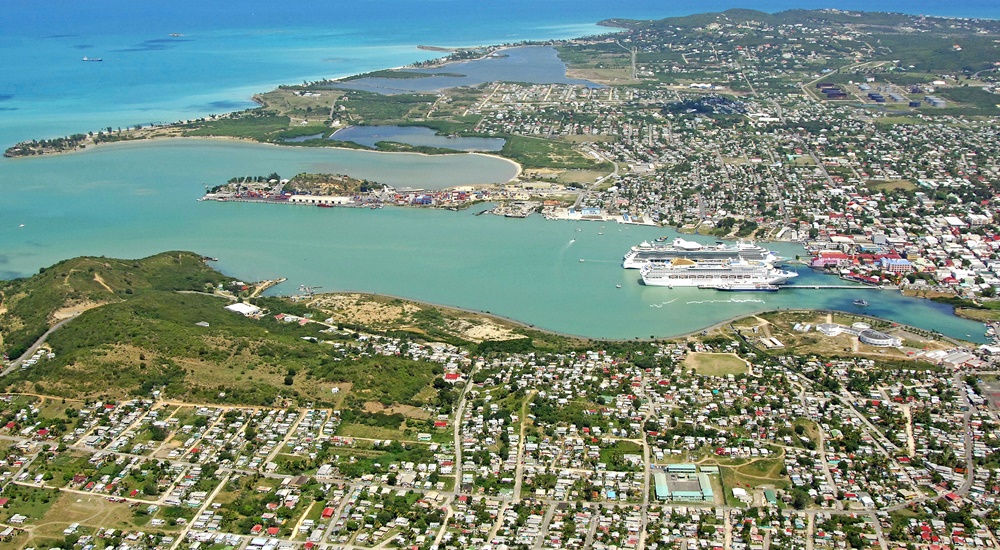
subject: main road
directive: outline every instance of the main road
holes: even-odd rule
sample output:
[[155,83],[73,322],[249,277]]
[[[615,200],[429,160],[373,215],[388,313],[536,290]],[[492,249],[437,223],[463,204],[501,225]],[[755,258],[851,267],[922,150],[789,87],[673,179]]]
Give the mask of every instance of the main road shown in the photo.
[[54,332],[79,315],[78,313],[61,321],[49,329],[38,339],[19,357],[13,361],[0,373],[0,377],[6,376],[18,368],[39,349],[49,336]]

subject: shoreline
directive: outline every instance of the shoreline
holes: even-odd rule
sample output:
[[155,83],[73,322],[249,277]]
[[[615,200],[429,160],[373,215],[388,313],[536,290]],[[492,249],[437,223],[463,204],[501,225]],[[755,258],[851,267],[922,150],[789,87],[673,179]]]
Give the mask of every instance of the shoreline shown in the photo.
[[[579,37],[526,40],[513,45],[499,44],[451,48],[427,46],[416,46],[417,50],[454,53],[461,51],[482,49],[486,52],[478,57],[468,59],[446,60],[448,56],[429,59],[395,67],[381,68],[366,72],[319,78],[310,82],[347,83],[354,79],[363,79],[367,73],[387,71],[404,71],[410,69],[438,69],[454,64],[484,59],[495,53],[518,47],[530,46],[532,42],[553,43],[575,39]],[[19,148],[34,142],[67,139],[77,135],[85,136],[92,140],[95,135],[93,131],[79,131],[77,132],[51,138],[41,138],[23,139],[4,149],[3,158],[11,159],[66,154],[110,144],[133,141],[153,141],[167,138],[188,136],[155,135],[94,143],[84,143],[70,148],[26,154],[9,154]],[[229,118],[233,115],[245,111],[266,108],[267,104],[259,96],[290,85],[286,83],[271,84],[271,90],[251,92],[249,100],[258,106],[240,111],[229,111],[215,116],[215,120]],[[131,130],[126,129],[126,133],[148,130],[154,133],[175,130],[190,120],[176,120],[171,122],[161,124],[151,123],[148,127]],[[248,141],[258,143],[267,143],[248,138],[229,136],[195,136],[213,139],[230,139],[236,141]],[[518,166],[518,176],[523,171],[517,162],[504,158]],[[428,63],[428,66],[418,66],[413,63]],[[348,149],[341,147],[331,147],[341,149]],[[377,151],[381,152],[396,152],[394,151]],[[275,145],[283,144],[269,143]]]
[[[752,313],[735,316],[702,328],[676,335],[656,337],[612,338],[594,337],[557,331],[541,327],[500,314],[458,306],[437,303],[390,294],[355,290],[338,290],[333,292],[319,293],[313,297],[326,296],[357,295],[367,297],[400,300],[430,307],[442,308],[475,315],[482,315],[507,322],[519,327],[551,335],[593,342],[644,342],[675,341],[697,336],[703,332],[716,330],[744,319],[752,318],[760,314],[802,312],[814,314],[825,314],[830,313],[856,316],[877,321],[894,323],[897,328],[904,330],[913,329],[920,332],[935,332],[910,325],[871,315],[851,311],[828,309],[767,309]],[[976,347],[978,344],[945,335],[937,332],[936,338],[961,347]],[[289,298],[293,295],[277,295],[283,298]]]
[[157,136],[153,137],[94,144],[70,150],[43,154],[6,157],[13,161],[55,156],[82,154],[89,152],[116,146],[138,146],[151,145],[162,142],[177,141],[216,141],[293,149],[331,150],[392,155],[413,155],[427,158],[455,156],[460,155],[473,155],[501,160],[515,167],[516,175],[505,182],[496,185],[502,185],[519,177],[524,171],[522,165],[514,160],[491,153],[454,151],[454,153],[432,154],[423,153],[418,151],[384,151],[378,150],[335,146],[306,148],[299,146],[257,141],[253,139],[228,136]]
[[[185,137],[213,139],[224,139],[282,146],[294,147],[294,145],[259,141],[254,139],[231,136],[192,136],[156,135],[157,132],[169,132],[177,130],[190,120],[177,120],[161,125],[151,124],[147,127],[130,130],[126,129],[126,134],[147,131],[154,135],[93,143],[85,143],[65,149],[27,154],[9,154],[21,147],[34,142],[69,138],[76,135],[83,135],[92,140],[94,136],[93,132],[85,133],[79,132],[53,138],[22,140],[6,148],[2,156],[11,159],[68,154],[105,145],[135,141],[154,141],[171,138]],[[428,51],[454,52],[483,49],[484,53],[477,57],[466,59],[447,60],[447,56],[425,60],[426,66],[418,66],[413,63],[394,67],[378,69],[372,71],[319,79],[311,82],[347,83],[355,79],[363,79],[367,73],[387,71],[405,71],[409,69],[439,69],[455,64],[485,59],[500,52],[520,47],[529,47],[535,42],[552,44],[575,39],[575,37],[538,40],[527,40],[514,44],[497,44],[468,47],[432,49],[437,47],[416,47]],[[266,108],[268,104],[259,97],[289,84],[279,83],[270,90],[263,92],[258,91],[251,94],[249,100],[258,106],[241,111],[230,111],[216,116],[215,120],[230,118],[235,114],[251,110]],[[511,159],[486,153],[458,151],[454,154],[480,154],[502,158],[517,166],[517,178],[523,171],[521,165]],[[372,152],[407,153],[394,151],[374,151]],[[353,149],[342,147],[330,146],[336,149]]]

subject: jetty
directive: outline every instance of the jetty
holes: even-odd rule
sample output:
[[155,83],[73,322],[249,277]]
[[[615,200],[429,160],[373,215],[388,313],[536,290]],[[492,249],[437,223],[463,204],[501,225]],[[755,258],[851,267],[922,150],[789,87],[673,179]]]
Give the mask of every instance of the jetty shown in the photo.
[[803,285],[796,284],[792,285],[788,285],[781,287],[788,289],[804,289],[817,290],[836,289],[859,290],[885,290],[884,287],[863,285]]
[[271,280],[267,280],[261,281],[255,284],[253,289],[250,295],[250,298],[254,298],[259,296],[267,289],[287,281],[287,279],[283,277],[279,277],[281,278]]

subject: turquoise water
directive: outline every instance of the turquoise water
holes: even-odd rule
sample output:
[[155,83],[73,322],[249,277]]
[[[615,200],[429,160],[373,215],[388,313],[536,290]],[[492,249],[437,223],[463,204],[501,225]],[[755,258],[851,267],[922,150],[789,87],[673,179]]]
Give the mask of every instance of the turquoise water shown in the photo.
[[335,88],[356,89],[388,94],[409,93],[426,93],[462,86],[473,86],[488,82],[502,81],[538,84],[572,84],[593,87],[604,87],[588,81],[566,77],[565,65],[559,58],[556,48],[545,46],[531,46],[500,50],[495,55],[481,59],[452,63],[444,67],[431,69],[409,69],[408,72],[420,73],[426,76],[419,78],[366,78],[335,84]]
[[455,137],[439,135],[434,130],[422,127],[384,126],[354,126],[339,130],[330,138],[342,141],[348,141],[374,148],[378,141],[391,141],[404,143],[415,146],[423,146],[443,148],[459,151],[500,151],[506,141],[501,138]]
[[[982,325],[952,317],[947,309],[927,301],[906,299],[892,292],[789,290],[763,295],[641,286],[637,271],[620,268],[621,257],[632,244],[673,232],[651,227],[546,221],[536,216],[524,220],[428,209],[324,209],[286,205],[196,202],[206,186],[236,176],[307,171],[344,172],[397,184],[451,185],[511,177],[513,168],[505,161],[483,155],[415,156],[344,150],[323,150],[204,140],[177,140],[113,145],[61,156],[20,159],[6,164],[7,181],[17,181],[17,190],[5,197],[3,222],[0,226],[0,276],[24,276],[64,258],[80,254],[132,258],[180,248],[219,258],[217,267],[229,274],[252,280],[287,276],[288,282],[275,288],[274,293],[294,293],[299,285],[322,286],[325,291],[354,290],[384,293],[503,315],[547,329],[593,337],[663,337],[694,331],[740,314],[786,306],[856,310],[850,301],[861,296],[873,303],[864,312],[960,337],[982,337]],[[803,270],[796,283],[837,284],[837,279]],[[780,245],[778,253],[791,259],[802,250],[794,245]]]
[[[205,188],[235,176],[308,171],[344,173],[400,185],[433,187],[509,179],[514,169],[505,162],[483,156],[424,157],[288,148],[200,139],[109,146],[64,156],[0,160],[0,277],[23,277],[64,258],[85,254],[135,258],[170,249],[185,249],[220,258],[220,269],[247,280],[283,276],[290,280],[274,292],[292,293],[301,284],[333,289],[373,291],[496,313],[552,330],[582,335],[619,338],[667,336],[693,331],[735,315],[779,307],[853,308],[849,302],[861,295],[873,303],[865,312],[960,337],[981,337],[982,325],[953,318],[947,308],[885,292],[788,290],[765,296],[732,295],[707,291],[642,287],[635,272],[619,268],[621,256],[631,244],[665,233],[659,229],[606,225],[570,223],[507,219],[461,212],[387,208],[380,210],[326,209],[272,205],[195,202]],[[99,0],[85,3],[8,3],[0,13],[0,145],[102,128],[191,118],[253,106],[250,95],[278,84],[349,75],[434,57],[416,45],[459,46],[578,36],[608,31],[593,24],[606,17],[656,18],[742,6],[730,1],[665,4],[658,0],[607,2],[600,0],[509,1],[501,4],[448,0],[363,0],[347,3],[278,3],[248,0],[237,5],[181,0],[169,3]],[[879,9],[962,16],[998,17],[1000,5],[992,0],[944,4],[920,0],[879,4]],[[753,4],[764,11],[824,7],[825,1],[768,1]],[[798,281],[837,282],[805,272]],[[863,9],[869,4],[851,0],[836,7]],[[104,58],[100,63],[82,63],[84,56]]]

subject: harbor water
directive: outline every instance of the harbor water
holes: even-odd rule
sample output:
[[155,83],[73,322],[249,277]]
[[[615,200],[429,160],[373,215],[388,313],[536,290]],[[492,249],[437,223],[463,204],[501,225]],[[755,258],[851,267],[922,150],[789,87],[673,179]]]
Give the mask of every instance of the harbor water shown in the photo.
[[[961,338],[982,339],[982,325],[953,317],[950,308],[890,292],[838,290],[788,290],[762,295],[640,286],[637,272],[620,269],[621,255],[634,243],[670,233],[654,228],[592,223],[549,222],[536,217],[521,220],[426,209],[326,209],[277,205],[197,202],[205,188],[239,176],[309,172],[341,173],[403,186],[431,188],[508,179],[515,169],[505,161],[480,155],[434,157],[304,149],[204,140],[113,145],[61,156],[0,160],[4,199],[0,204],[0,278],[24,277],[62,259],[80,255],[139,257],[167,250],[184,249],[219,258],[218,268],[243,279],[289,278],[272,292],[290,293],[301,284],[331,289],[377,292],[495,313],[554,331],[606,338],[663,337],[690,332],[741,314],[786,307],[856,310],[851,301],[861,297],[872,303],[864,312]],[[0,148],[20,141],[154,122],[168,122],[253,107],[250,96],[280,84],[350,75],[437,57],[439,53],[418,49],[416,45],[463,46],[573,37],[610,31],[594,24],[607,17],[655,18],[743,7],[738,1],[716,0],[665,4],[657,0],[554,0],[545,3],[514,0],[503,5],[455,0],[428,2],[409,0],[296,5],[250,0],[234,6],[185,0],[168,3],[99,0],[73,4],[11,2],[0,13]],[[879,10],[994,18],[1000,15],[998,4],[990,0],[945,4],[919,0],[880,4]],[[828,7],[819,0],[766,0],[753,6],[764,11]],[[837,279],[803,271],[796,284],[838,283]],[[837,3],[842,9],[867,9],[871,4],[853,0]],[[790,257],[802,252],[782,247],[780,253]]]
[[[83,254],[132,258],[180,248],[220,259],[216,266],[226,273],[250,280],[285,277],[289,280],[271,293],[294,293],[299,285],[322,286],[325,291],[350,290],[382,293],[502,315],[546,329],[583,336],[612,338],[663,337],[695,331],[735,316],[775,308],[836,309],[879,316],[961,338],[982,339],[983,325],[952,316],[948,307],[882,290],[785,290],[775,293],[729,293],[691,288],[644,287],[640,284],[638,271],[621,269],[622,255],[637,242],[675,233],[654,227],[595,222],[547,221],[538,216],[521,219],[430,209],[388,207],[379,210],[243,203],[197,202],[205,187],[236,176],[310,171],[345,172],[392,183],[457,184],[474,175],[483,180],[510,178],[512,167],[505,161],[482,155],[418,156],[295,148],[209,140],[170,140],[113,145],[66,155],[20,159],[6,163],[8,177],[19,185],[4,201],[4,223],[0,224],[0,275],[6,278],[25,276],[65,258]],[[801,269],[795,284],[839,284],[839,279]],[[788,259],[804,252],[798,245],[776,245],[776,252]],[[872,303],[861,311],[851,302],[860,297]]]

